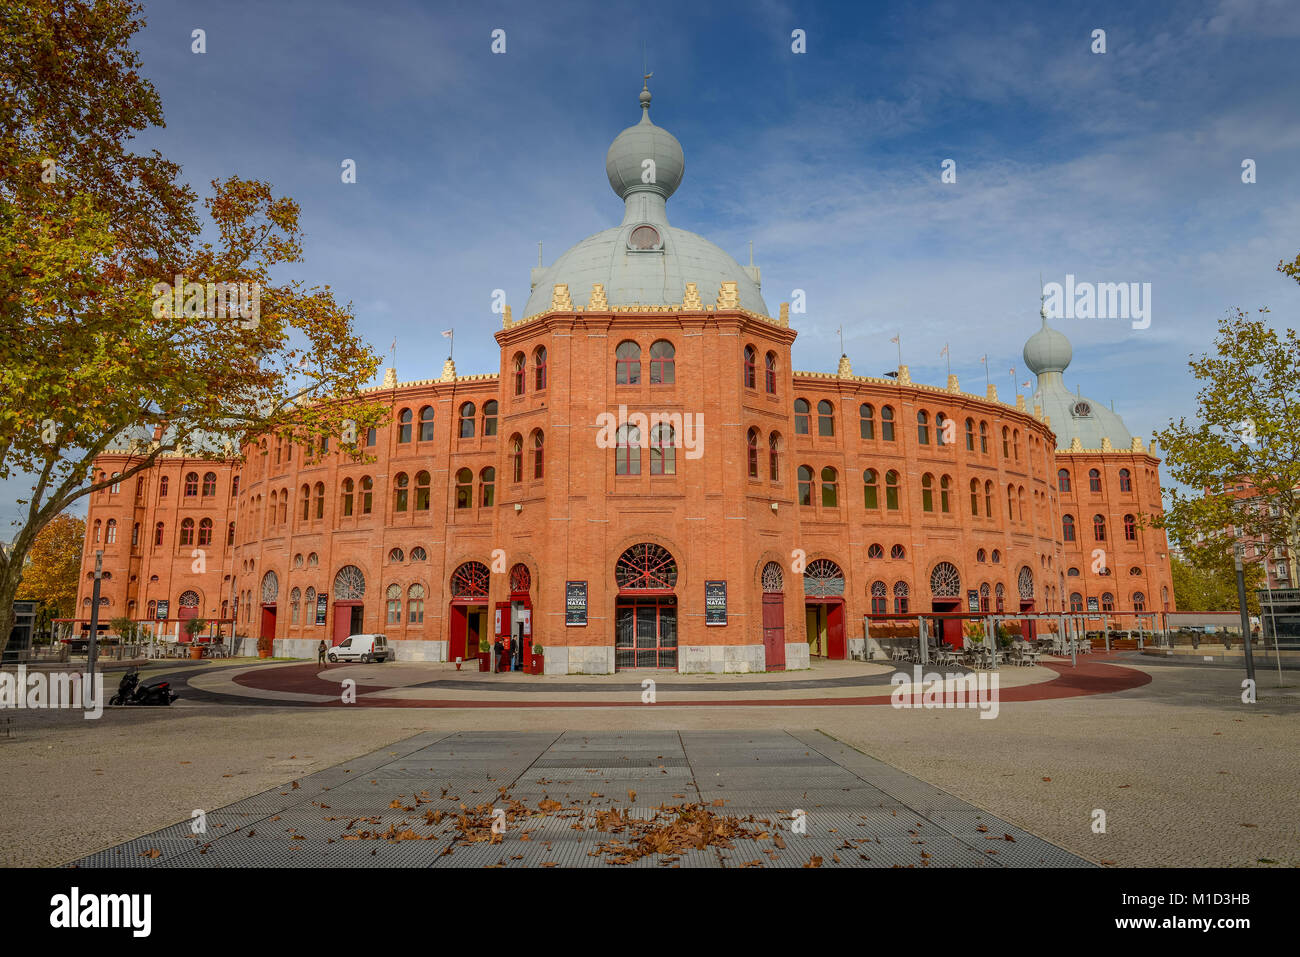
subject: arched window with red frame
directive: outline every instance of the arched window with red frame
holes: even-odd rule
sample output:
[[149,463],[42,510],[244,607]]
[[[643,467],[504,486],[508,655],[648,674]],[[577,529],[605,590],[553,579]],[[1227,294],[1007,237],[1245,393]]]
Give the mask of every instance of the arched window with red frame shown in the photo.
[[653,342],[650,348],[650,384],[675,384],[675,348],[671,342],[663,340]]
[[212,542],[213,526],[213,521],[209,518],[205,518],[200,521],[199,525],[198,546],[210,546]]
[[523,445],[521,436],[516,434],[511,437],[510,444],[510,457],[511,465],[512,481],[516,483],[522,482],[523,474]]
[[435,414],[433,407],[429,406],[421,407],[419,418],[420,422],[419,435],[419,441],[425,442],[434,440]]
[[745,388],[756,389],[756,351],[753,346],[746,345],[744,349],[743,358],[743,383]]
[[532,435],[533,441],[534,458],[533,479],[542,479],[544,476],[544,433],[540,430],[536,430]]
[[525,392],[526,358],[522,352],[515,355],[512,361],[512,376],[515,396],[523,396]]
[[759,477],[758,464],[758,445],[759,433],[756,428],[749,428],[747,435],[747,470],[749,478],[756,479]]
[[180,545],[194,545],[194,540],[195,524],[193,519],[187,518],[181,522],[180,539]]
[[616,349],[616,385],[640,385],[641,349],[638,343],[629,340],[620,343]]
[[781,443],[780,433],[774,432],[769,435],[769,477],[770,481],[775,482],[779,480],[779,459]]
[[775,353],[769,351],[765,357],[765,387],[767,394],[776,395],[777,371],[777,358]]
[[534,351],[535,390],[540,391],[545,390],[547,385],[547,349],[543,346],[538,346]]
[[184,496],[189,497],[196,496],[199,491],[199,478],[197,472],[191,472],[186,474],[184,485]]
[[1126,514],[1123,518],[1124,537],[1126,541],[1137,541],[1137,530],[1135,517],[1131,514]]

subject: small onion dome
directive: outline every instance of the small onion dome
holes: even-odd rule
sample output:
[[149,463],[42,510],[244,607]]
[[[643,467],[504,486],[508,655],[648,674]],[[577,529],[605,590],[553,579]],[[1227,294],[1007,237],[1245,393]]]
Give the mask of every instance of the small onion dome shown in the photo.
[[1044,316],[1042,328],[1029,338],[1023,349],[1023,358],[1030,371],[1036,375],[1047,373],[1062,373],[1069,365],[1072,358],[1072,348],[1068,339],[1064,334],[1048,326]]
[[[606,172],[611,186],[621,200],[635,190],[653,191],[666,198],[670,197],[680,184],[684,173],[684,153],[678,140],[668,131],[652,123],[649,117],[650,92],[644,89],[640,94],[642,116],[639,123],[624,130],[614,139],[607,153]],[[643,177],[650,167],[644,162],[648,159],[654,162],[654,182],[644,182]]]

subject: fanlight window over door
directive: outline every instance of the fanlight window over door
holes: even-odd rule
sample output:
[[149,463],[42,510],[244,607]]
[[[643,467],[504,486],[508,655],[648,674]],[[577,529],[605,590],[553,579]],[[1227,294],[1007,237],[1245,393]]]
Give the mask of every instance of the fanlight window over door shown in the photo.
[[261,589],[262,593],[262,603],[269,604],[275,603],[278,595],[278,577],[274,571],[267,571],[263,577]]
[[451,591],[454,598],[484,598],[488,597],[489,572],[488,567],[479,562],[468,562],[461,565],[454,571],[451,581]]
[[960,574],[955,566],[947,562],[939,562],[931,572],[930,583],[932,596],[949,598],[960,596]]
[[661,546],[650,543],[640,543],[626,550],[619,558],[616,565],[616,580],[621,590],[668,590],[675,587],[678,573],[675,558]]
[[340,569],[335,577],[333,589],[335,600],[345,601],[362,600],[365,590],[365,576],[357,566],[349,565]]
[[804,575],[804,592],[807,597],[839,597],[845,593],[845,580],[843,570],[835,563],[826,559],[818,559],[809,564]]
[[783,573],[780,564],[776,562],[769,562],[764,567],[762,574],[762,589],[764,593],[779,593],[783,591]]
[[1019,572],[1017,584],[1020,598],[1027,601],[1032,600],[1034,596],[1034,587],[1032,570],[1027,566],[1023,566]]
[[531,582],[531,575],[526,565],[521,564],[517,564],[511,569],[510,576],[510,590],[512,594],[522,594],[526,593],[530,590]]

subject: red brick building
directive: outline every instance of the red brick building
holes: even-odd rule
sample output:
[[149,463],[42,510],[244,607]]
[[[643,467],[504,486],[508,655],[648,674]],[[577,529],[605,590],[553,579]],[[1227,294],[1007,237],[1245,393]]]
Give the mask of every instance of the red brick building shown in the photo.
[[[459,377],[449,359],[439,379],[398,383],[394,369],[370,395],[392,406],[392,421],[364,437],[367,464],[272,437],[246,447],[240,461],[213,462],[169,455],[131,484],[91,497],[84,569],[91,572],[96,547],[105,551],[102,617],[233,619],[238,636],[274,636],[278,652],[309,656],[319,640],[383,631],[405,659],[454,660],[500,629],[543,646],[547,673],[603,673],[631,667],[733,672],[806,667],[811,654],[842,658],[863,645],[865,615],[959,610],[1056,611],[1072,607],[1160,610],[1171,606],[1165,535],[1136,520],[1161,508],[1157,459],[1112,414],[1088,408],[1059,381],[1070,356],[1063,335],[1045,326],[1025,347],[1026,362],[1040,377],[1033,404],[962,393],[954,375],[944,389],[913,383],[904,365],[895,379],[854,376],[845,356],[834,374],[791,371],[789,307],[768,314],[757,267],[746,267],[703,238],[667,224],[666,202],[681,181],[685,162],[675,137],[648,121],[649,93],[642,91],[642,122],[618,135],[607,156],[607,174],[626,208],[622,224],[588,238],[535,274],[523,319],[505,312],[497,373]],[[98,461],[103,472],[121,471],[127,453],[108,453]],[[79,601],[88,613],[89,579]]]

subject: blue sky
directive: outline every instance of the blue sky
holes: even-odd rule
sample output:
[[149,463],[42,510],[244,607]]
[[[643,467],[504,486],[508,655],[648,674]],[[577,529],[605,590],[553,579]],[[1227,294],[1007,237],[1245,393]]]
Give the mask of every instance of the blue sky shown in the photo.
[[[945,342],[966,392],[983,390],[982,353],[1003,396],[1027,376],[1019,350],[1038,325],[1038,281],[1151,282],[1153,322],[1143,331],[1116,320],[1058,321],[1076,347],[1067,382],[1114,408],[1141,437],[1194,407],[1186,356],[1206,349],[1218,318],[1231,306],[1271,306],[1275,323],[1294,326],[1300,288],[1273,268],[1300,252],[1299,4],[1291,0],[1207,0],[1179,3],[708,3],[484,3],[171,0],[144,4],[148,25],[136,42],[169,124],[139,140],[179,162],[195,188],[231,174],[262,179],[301,202],[306,260],[295,273],[352,301],[362,334],[384,354],[395,337],[400,379],[435,377],[446,354],[439,330],[454,326],[460,373],[496,371],[492,290],[502,288],[518,316],[541,240],[546,264],[584,237],[620,221],[622,210],[604,175],[604,153],[616,133],[637,120],[643,42],[654,74],[652,117],[684,145],[687,174],[667,210],[674,225],[701,233],[744,262],[752,239],[769,309],[805,289],[809,312],[794,318],[796,369],[834,371],[841,324],[855,372],[875,375],[894,366],[897,331],[914,380],[943,384]],[[957,162],[957,184],[940,183],[940,163]],[[344,158],[357,161],[357,183],[339,180]],[[1244,158],[1256,160],[1258,182],[1240,182]],[[190,52],[194,28],[206,30],[206,54]],[[506,54],[489,51],[495,28],[506,30]],[[1107,53],[1091,53],[1091,33],[1106,30]],[[806,30],[807,53],[790,51],[794,29]]]

